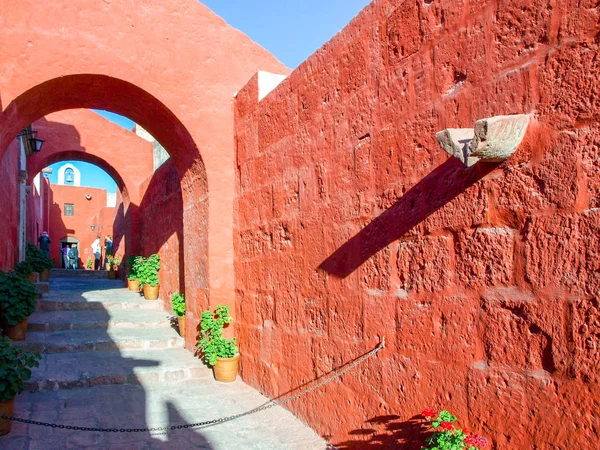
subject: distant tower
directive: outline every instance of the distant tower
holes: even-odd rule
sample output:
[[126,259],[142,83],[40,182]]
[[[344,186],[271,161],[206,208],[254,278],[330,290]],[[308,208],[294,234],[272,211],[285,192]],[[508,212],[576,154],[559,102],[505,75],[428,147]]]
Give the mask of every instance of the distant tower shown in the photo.
[[67,163],[59,168],[58,173],[58,185],[64,185],[81,186],[81,176],[80,172],[73,164]]

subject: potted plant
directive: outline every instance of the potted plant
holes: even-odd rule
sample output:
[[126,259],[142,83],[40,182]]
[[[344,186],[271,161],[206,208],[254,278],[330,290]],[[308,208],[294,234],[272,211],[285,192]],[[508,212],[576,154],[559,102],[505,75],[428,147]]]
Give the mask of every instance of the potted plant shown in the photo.
[[132,291],[139,292],[140,288],[139,278],[139,270],[140,264],[142,257],[138,256],[130,255],[127,260],[128,272],[127,278],[128,280],[128,289]]
[[173,311],[177,317],[180,334],[183,337],[185,337],[185,320],[186,306],[185,301],[184,294],[180,294],[177,292],[175,292],[172,297],[171,302]]
[[87,270],[91,270],[93,266],[93,262],[91,258],[88,258],[87,262],[86,263],[86,268]]
[[36,246],[30,242],[27,245],[26,254],[26,258],[30,263],[34,272],[39,272],[39,281],[45,282],[49,281],[49,277],[50,271],[54,266],[54,261],[50,258]]
[[[15,345],[11,345],[11,340],[7,337],[0,337],[0,372],[2,375],[0,385],[0,414],[12,417],[14,409],[14,398],[24,390],[25,386],[25,381],[29,380],[31,376],[31,372],[30,368],[39,366],[40,355],[24,350],[20,347]],[[8,434],[11,429],[12,421],[8,419],[4,419],[0,418],[0,436]]]
[[26,335],[27,319],[35,310],[37,293],[35,286],[28,280],[14,272],[5,273],[0,271],[0,308],[2,315],[2,325],[5,335],[10,337],[14,340],[24,340]]
[[488,440],[482,436],[470,433],[467,429],[458,427],[453,423],[458,419],[447,411],[443,410],[438,413],[430,409],[426,409],[421,414],[428,423],[430,429],[426,447],[421,447],[425,450],[481,450],[488,446]]
[[200,337],[198,341],[197,346],[201,351],[206,362],[213,367],[213,373],[216,380],[222,382],[233,382],[236,378],[238,370],[239,352],[235,338],[227,339],[222,336],[224,326],[232,321],[232,317],[229,314],[229,306],[218,304],[214,313],[208,310],[202,312],[200,326]]
[[111,255],[107,256],[108,266],[108,273],[109,279],[116,279],[116,275],[120,265],[121,259],[120,261],[120,257],[117,253],[117,255]]
[[140,264],[138,268],[139,282],[143,287],[143,295],[146,300],[154,300],[158,299],[160,285],[159,284],[158,272],[160,269],[160,257],[158,254],[154,254],[148,257],[140,259]]
[[27,279],[32,283],[36,283],[36,275],[30,260],[26,259],[15,265],[14,271],[20,276]]

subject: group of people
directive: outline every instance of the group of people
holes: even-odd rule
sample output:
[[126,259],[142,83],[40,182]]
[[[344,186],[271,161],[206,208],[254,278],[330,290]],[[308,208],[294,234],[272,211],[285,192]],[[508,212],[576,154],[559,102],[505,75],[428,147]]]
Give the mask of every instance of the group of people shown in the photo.
[[[98,235],[91,245],[94,256],[94,270],[99,270],[101,267],[101,253],[100,238]],[[105,265],[108,261],[108,257],[113,255],[113,244],[111,235],[106,235],[104,242],[104,250],[105,256],[104,261]]]
[[[61,249],[65,269],[79,269],[79,251],[77,242],[71,244],[66,244]],[[97,236],[91,246],[94,257],[94,270],[98,270],[101,269],[101,253],[100,236]],[[46,231],[44,231],[38,238],[39,249],[49,257],[51,240]],[[104,242],[105,263],[108,263],[108,257],[113,255],[113,244],[111,235],[106,235]]]
[[75,242],[74,244],[66,244],[61,250],[63,257],[64,267],[68,269],[79,269],[79,253],[78,246]]

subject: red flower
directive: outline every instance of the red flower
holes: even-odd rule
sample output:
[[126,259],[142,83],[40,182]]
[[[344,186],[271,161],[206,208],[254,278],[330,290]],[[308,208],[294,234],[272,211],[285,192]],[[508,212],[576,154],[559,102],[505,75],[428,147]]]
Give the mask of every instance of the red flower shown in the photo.
[[433,417],[437,414],[431,409],[426,409],[422,412],[422,416],[427,417]]
[[469,430],[465,428],[463,428],[462,431],[465,435],[468,435],[469,434]]
[[465,438],[464,443],[469,446],[476,446],[478,443],[477,437],[473,435],[470,435]]
[[442,428],[444,430],[453,430],[454,428],[454,427],[451,422],[445,422],[447,421],[440,423],[440,428]]

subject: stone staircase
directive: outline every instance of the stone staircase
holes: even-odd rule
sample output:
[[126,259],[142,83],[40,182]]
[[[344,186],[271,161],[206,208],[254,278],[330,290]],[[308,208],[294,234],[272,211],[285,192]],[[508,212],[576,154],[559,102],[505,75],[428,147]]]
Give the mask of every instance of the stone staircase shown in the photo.
[[245,413],[270,401],[239,379],[232,383],[218,383],[213,379],[212,371],[190,352],[183,348],[183,340],[171,325],[170,314],[161,309],[161,302],[149,301],[123,287],[123,281],[107,279],[106,272],[52,270],[49,292],[39,296],[37,312],[29,317],[27,339],[18,345],[42,353],[39,369],[32,369],[32,377],[27,384],[28,390],[15,399],[15,416],[35,421],[66,425],[103,428],[145,428],[194,423],[240,414],[245,416],[232,421],[206,427],[172,430],[166,432],[112,433],[51,428],[15,422],[9,435],[0,437],[0,448],[40,450],[92,448],[101,450],[201,448],[214,450],[247,449],[325,450],[333,448],[285,409],[276,407],[254,414]]
[[38,299],[38,310],[29,317],[27,339],[19,344],[24,348],[43,354],[39,369],[35,370],[27,386],[30,391],[104,385],[139,383],[141,379],[156,381],[199,379],[210,377],[211,373],[203,363],[184,349],[184,341],[171,325],[170,314],[161,309],[161,302],[146,300],[137,293],[124,289],[122,280],[108,280],[104,271],[75,271],[63,270],[57,273],[72,275],[52,279],[50,292]]

